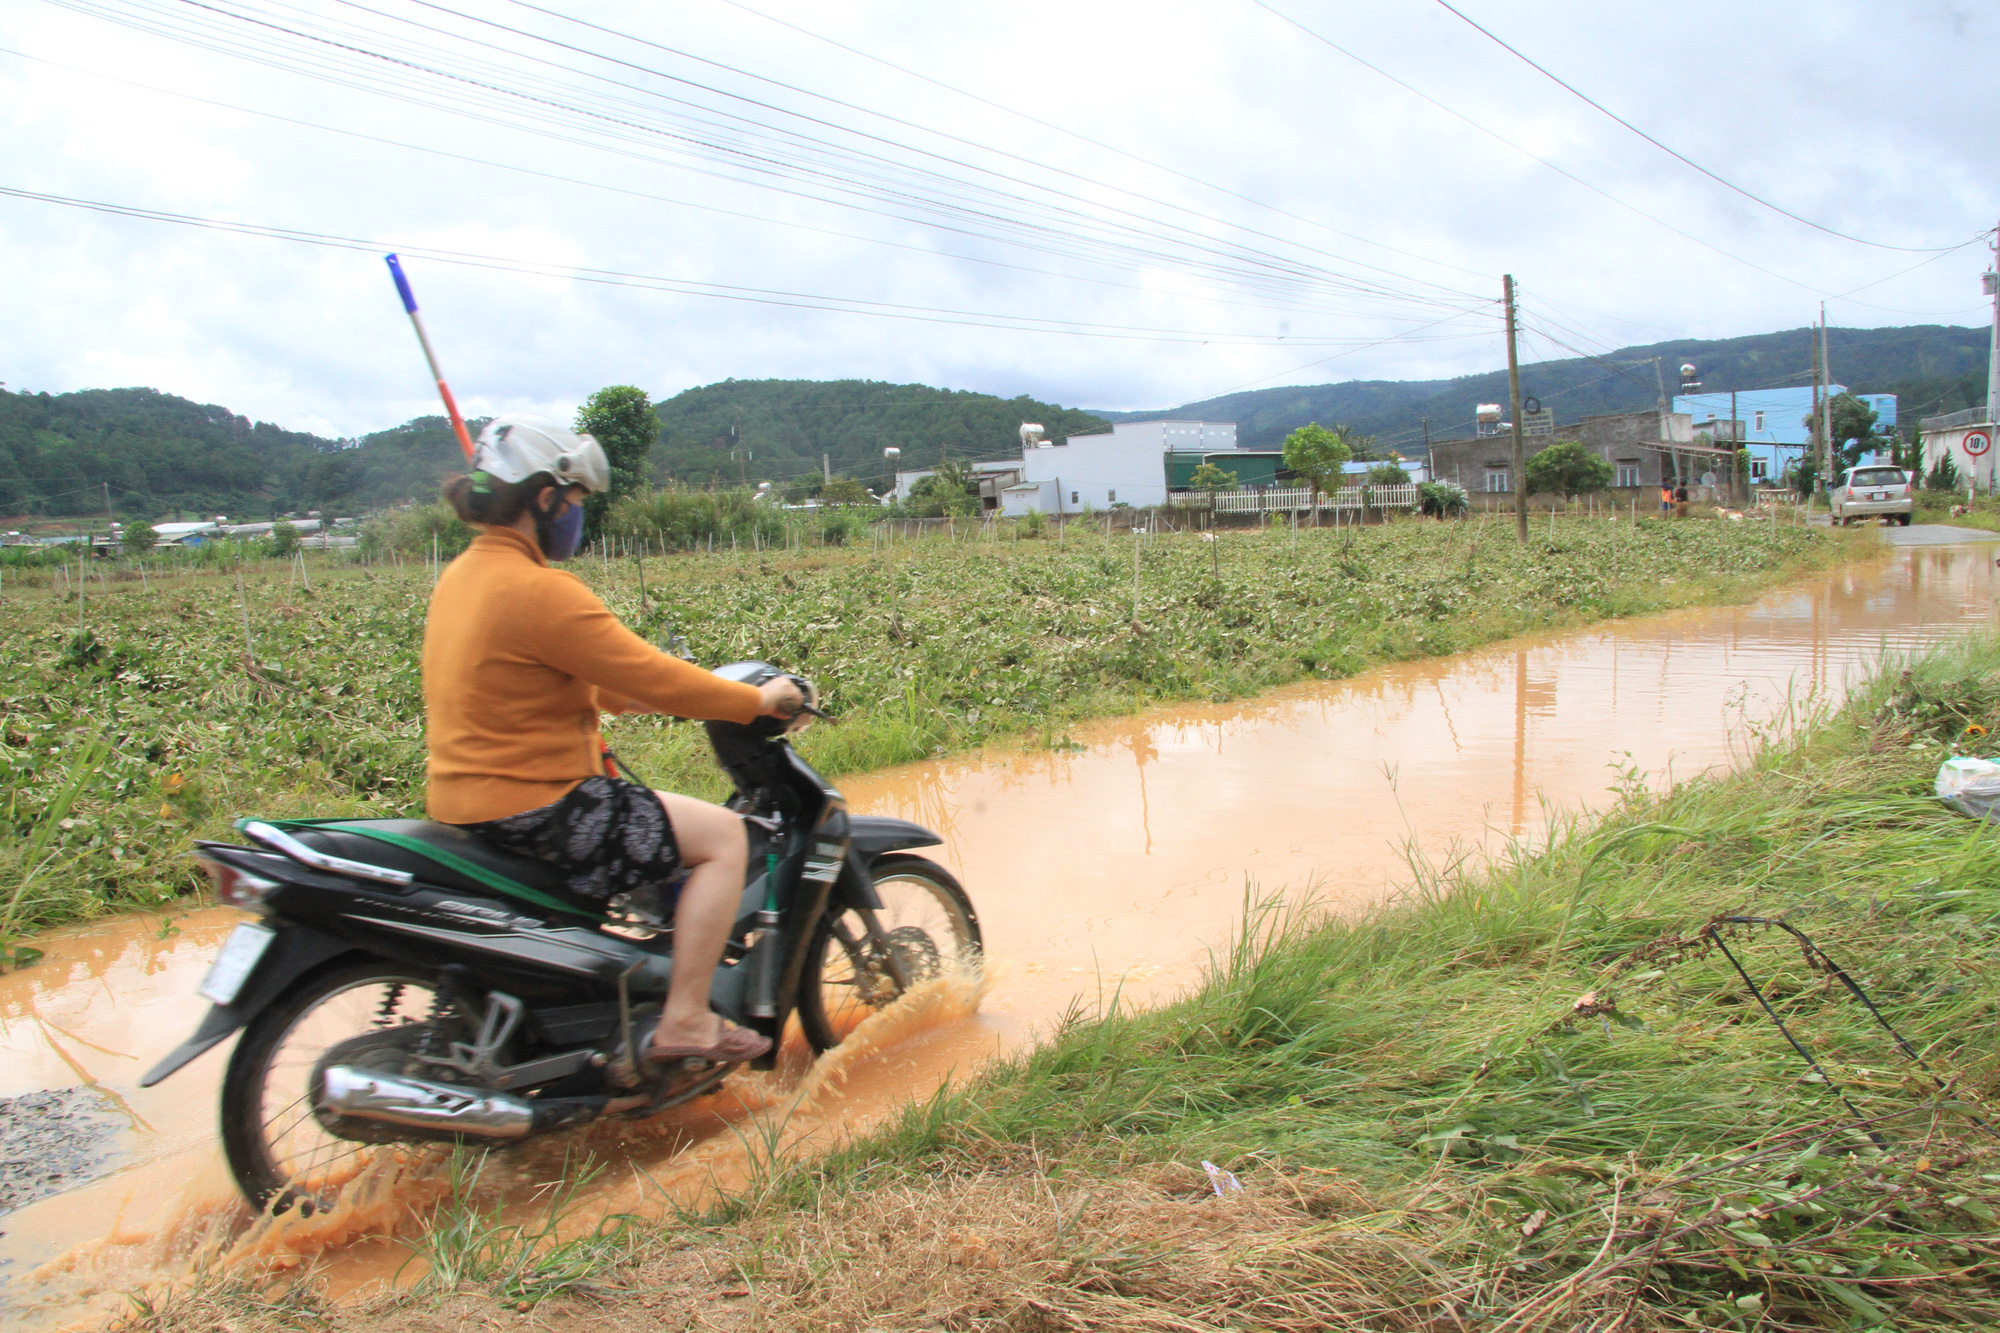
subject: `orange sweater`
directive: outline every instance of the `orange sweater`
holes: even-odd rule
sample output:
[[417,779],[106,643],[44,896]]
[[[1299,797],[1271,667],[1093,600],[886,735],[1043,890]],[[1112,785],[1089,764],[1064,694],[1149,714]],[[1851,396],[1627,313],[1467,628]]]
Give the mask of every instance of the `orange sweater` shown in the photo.
[[659,651],[625,628],[577,576],[549,566],[533,540],[513,529],[489,527],[443,571],[430,603],[421,664],[427,711],[428,812],[434,820],[465,824],[500,819],[557,801],[585,778],[603,773],[598,724],[599,712],[658,711],[689,717],[749,722],[761,709],[757,688],[725,680]]

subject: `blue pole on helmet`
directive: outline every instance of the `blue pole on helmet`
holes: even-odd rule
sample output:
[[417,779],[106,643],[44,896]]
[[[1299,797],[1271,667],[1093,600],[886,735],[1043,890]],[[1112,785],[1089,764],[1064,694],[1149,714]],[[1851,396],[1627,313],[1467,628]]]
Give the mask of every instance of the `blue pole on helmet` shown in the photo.
[[418,306],[411,287],[401,266],[398,255],[390,253],[385,258],[401,300],[414,328],[457,439],[468,461],[474,456],[474,445],[452,394],[442,374],[420,317]]

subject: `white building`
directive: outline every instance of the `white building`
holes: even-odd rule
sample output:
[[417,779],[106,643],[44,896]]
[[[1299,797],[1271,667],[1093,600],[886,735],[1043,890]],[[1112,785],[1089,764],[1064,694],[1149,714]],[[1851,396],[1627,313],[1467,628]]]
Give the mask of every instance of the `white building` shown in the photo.
[[1164,504],[1168,496],[1165,453],[1232,450],[1237,447],[1236,423],[1188,421],[1117,423],[1111,430],[1024,449],[1020,480],[1002,490],[1002,512],[1013,517],[1027,513],[1074,514],[1086,508],[1100,510],[1123,504],[1138,508]]
[[2000,437],[1990,411],[1984,406],[1921,419],[1922,471],[1927,475],[1944,455],[1953,458],[1960,485],[1970,484],[1990,494],[2000,488],[1996,483],[1996,437]]

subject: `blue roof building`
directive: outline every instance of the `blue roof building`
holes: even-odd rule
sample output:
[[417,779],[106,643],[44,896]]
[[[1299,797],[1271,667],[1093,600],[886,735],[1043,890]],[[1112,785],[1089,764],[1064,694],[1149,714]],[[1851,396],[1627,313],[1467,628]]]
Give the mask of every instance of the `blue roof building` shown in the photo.
[[[1673,411],[1689,413],[1696,434],[1707,432],[1720,441],[1729,438],[1732,402],[1741,442],[1750,453],[1753,481],[1775,481],[1801,456],[1810,438],[1805,422],[1813,409],[1814,391],[1810,385],[1781,388],[1679,395],[1673,399]],[[1879,428],[1893,428],[1897,422],[1897,397],[1892,394],[1858,394],[1877,414]],[[1834,384],[1829,391],[1835,395],[1848,392],[1844,385]]]

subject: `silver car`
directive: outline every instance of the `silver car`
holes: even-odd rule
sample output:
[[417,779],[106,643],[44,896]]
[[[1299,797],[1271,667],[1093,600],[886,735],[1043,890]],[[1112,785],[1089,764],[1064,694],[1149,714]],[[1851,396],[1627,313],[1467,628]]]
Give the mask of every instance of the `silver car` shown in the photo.
[[1830,494],[1832,514],[1837,523],[1846,524],[1862,518],[1881,516],[1891,517],[1905,527],[1911,523],[1914,507],[1911,474],[1897,468],[1884,466],[1862,466],[1850,471],[1842,484],[1833,488]]

